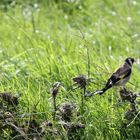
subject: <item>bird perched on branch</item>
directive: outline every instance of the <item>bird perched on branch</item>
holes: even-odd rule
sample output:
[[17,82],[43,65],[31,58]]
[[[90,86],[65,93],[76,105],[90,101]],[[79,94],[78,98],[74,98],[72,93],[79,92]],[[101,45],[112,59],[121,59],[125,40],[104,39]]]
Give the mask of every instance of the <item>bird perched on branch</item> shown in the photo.
[[113,86],[120,86],[125,87],[126,81],[127,83],[130,78],[132,70],[133,63],[135,62],[135,59],[130,57],[126,59],[125,58],[125,63],[115,71],[112,75],[108,80],[104,88],[95,92],[94,94],[99,94],[101,95]]

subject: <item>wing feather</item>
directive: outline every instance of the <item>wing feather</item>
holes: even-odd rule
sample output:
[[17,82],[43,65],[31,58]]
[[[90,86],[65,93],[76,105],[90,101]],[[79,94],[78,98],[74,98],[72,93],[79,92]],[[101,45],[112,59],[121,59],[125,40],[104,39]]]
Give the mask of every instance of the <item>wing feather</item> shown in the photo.
[[125,78],[131,74],[131,68],[124,64],[124,65],[115,71],[109,79],[106,85],[106,87],[111,86],[112,84],[112,86],[119,82],[120,80]]

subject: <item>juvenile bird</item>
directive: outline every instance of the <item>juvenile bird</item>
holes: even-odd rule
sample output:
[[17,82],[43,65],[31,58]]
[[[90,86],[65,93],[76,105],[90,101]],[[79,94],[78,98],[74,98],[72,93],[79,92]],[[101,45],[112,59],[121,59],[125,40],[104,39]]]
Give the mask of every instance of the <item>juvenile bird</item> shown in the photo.
[[127,83],[130,78],[132,70],[133,63],[135,62],[135,59],[130,57],[125,59],[125,63],[115,71],[112,75],[108,80],[104,88],[95,92],[94,94],[99,94],[101,95],[113,86],[120,86],[125,87],[126,81]]

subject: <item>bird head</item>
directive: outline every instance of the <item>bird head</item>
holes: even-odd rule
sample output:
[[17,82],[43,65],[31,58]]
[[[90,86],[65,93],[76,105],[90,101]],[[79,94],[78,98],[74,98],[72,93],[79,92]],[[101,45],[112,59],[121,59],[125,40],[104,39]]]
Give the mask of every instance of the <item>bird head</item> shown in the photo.
[[130,57],[129,57],[125,59],[125,62],[131,66],[132,66],[132,65],[135,61],[135,59]]

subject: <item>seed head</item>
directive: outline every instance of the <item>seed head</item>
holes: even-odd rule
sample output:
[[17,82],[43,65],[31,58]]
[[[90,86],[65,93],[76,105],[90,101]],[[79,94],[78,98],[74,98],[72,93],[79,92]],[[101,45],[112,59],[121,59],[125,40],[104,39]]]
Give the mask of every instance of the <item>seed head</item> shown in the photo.
[[51,90],[50,88],[50,92],[54,98],[56,97],[59,91],[60,86],[61,88],[61,83],[59,82],[57,82],[53,84]]
[[62,119],[66,122],[70,122],[73,115],[73,110],[75,107],[76,106],[71,103],[65,102],[67,103],[63,103],[60,107],[61,108],[59,108],[61,113]]
[[80,75],[78,76],[73,78],[73,81],[78,85],[80,86],[78,87],[84,88],[85,88],[85,87],[87,84],[87,79],[85,75]]

